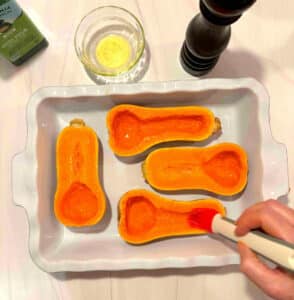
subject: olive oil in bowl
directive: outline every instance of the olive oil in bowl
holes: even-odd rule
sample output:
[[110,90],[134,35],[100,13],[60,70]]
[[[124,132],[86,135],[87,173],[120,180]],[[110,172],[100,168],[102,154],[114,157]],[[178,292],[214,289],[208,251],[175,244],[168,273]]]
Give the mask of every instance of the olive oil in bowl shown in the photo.
[[103,6],[95,9],[86,15],[81,21],[77,28],[75,36],[75,48],[78,57],[88,72],[100,83],[107,83],[128,82],[134,79],[142,66],[138,63],[142,57],[145,47],[145,41],[144,32],[141,24],[137,18],[131,13],[123,8],[112,6]]

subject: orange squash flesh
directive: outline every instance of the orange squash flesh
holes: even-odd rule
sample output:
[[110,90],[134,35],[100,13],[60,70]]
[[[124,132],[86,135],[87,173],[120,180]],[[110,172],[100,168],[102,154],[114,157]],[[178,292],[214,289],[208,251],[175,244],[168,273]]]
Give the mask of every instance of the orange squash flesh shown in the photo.
[[247,183],[248,164],[246,152],[238,145],[231,143],[222,143],[214,146],[203,148],[180,147],[170,148],[164,148],[156,150],[149,154],[143,165],[143,173],[145,178],[150,185],[156,189],[168,191],[183,190],[204,190],[227,196],[236,194],[242,191],[245,187]]
[[[208,234],[209,230],[204,230],[202,226],[197,227],[197,220],[195,220],[195,210],[200,209],[202,214],[202,223],[203,221],[203,212],[208,211],[208,216],[212,210],[224,216],[226,213],[224,206],[218,200],[210,199],[187,201],[180,201],[168,199],[146,190],[141,189],[130,191],[123,195],[119,203],[119,232],[121,237],[127,242],[133,244],[142,244],[163,238],[177,236]],[[211,221],[210,215],[208,217],[207,223]]]
[[116,106],[108,112],[107,119],[107,125],[109,133],[109,143],[114,153],[120,156],[130,156],[138,154],[159,143],[171,141],[201,141],[208,138],[221,127],[219,119],[215,118],[213,114],[209,109],[195,106],[175,107],[167,107],[155,108],[124,104]]
[[97,137],[93,129],[89,128],[82,120],[76,119],[71,122],[70,126],[63,129],[58,136],[56,147],[57,187],[54,200],[54,211],[57,219],[63,224],[67,226],[73,226],[77,227],[94,225],[100,221],[105,213],[106,203],[105,196],[99,181],[98,168],[98,157],[99,151]]

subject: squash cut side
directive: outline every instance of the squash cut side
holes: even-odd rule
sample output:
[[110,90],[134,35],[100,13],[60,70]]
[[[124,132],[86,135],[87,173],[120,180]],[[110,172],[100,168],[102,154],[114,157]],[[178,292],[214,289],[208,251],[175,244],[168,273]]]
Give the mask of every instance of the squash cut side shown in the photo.
[[109,144],[114,153],[120,156],[130,156],[139,154],[151,147],[160,143],[174,141],[202,141],[208,138],[214,133],[221,129],[221,125],[219,119],[215,118],[213,114],[209,109],[195,106],[151,108],[125,104],[116,106],[108,112],[107,119],[107,124],[109,135]]
[[201,220],[202,223],[211,222],[211,212],[218,213],[224,216],[226,212],[224,207],[217,199],[208,199],[188,201],[178,201],[162,197],[152,192],[142,189],[132,190],[123,195],[119,203],[119,232],[121,237],[127,242],[133,244],[142,244],[163,238],[177,236],[194,235],[207,234],[209,231],[205,229],[208,224],[202,224],[198,226],[194,211],[201,210],[201,214],[207,213],[207,220]]
[[248,165],[246,152],[238,145],[231,143],[223,143],[212,146],[203,148],[179,147],[158,149],[150,153],[143,164],[143,173],[146,180],[153,188],[165,191],[190,190],[203,190],[226,196],[237,194],[243,190],[247,183]]
[[88,127],[82,120],[76,119],[71,121],[70,125],[62,130],[57,138],[56,151],[57,187],[54,200],[54,211],[57,219],[66,226],[72,226],[77,227],[94,225],[100,221],[104,215],[106,206],[105,196],[99,180],[98,170],[99,148],[96,134],[92,128]]

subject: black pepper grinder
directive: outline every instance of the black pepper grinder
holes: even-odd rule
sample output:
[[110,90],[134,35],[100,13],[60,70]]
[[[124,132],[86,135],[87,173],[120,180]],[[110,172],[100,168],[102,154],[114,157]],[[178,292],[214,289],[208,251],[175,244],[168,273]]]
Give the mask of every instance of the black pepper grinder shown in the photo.
[[182,46],[180,58],[183,68],[189,73],[194,76],[202,76],[209,72],[216,64],[221,54],[225,49],[229,43],[231,32],[231,24],[237,21],[245,10],[249,8],[256,0],[200,0],[200,13],[193,18],[189,24],[186,33],[186,38]]

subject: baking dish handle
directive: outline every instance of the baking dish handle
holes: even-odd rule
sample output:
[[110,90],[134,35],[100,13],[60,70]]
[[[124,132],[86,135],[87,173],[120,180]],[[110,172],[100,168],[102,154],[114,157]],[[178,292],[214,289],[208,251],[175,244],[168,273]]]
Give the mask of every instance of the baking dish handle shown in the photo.
[[289,193],[288,168],[287,149],[285,145],[281,143],[275,142],[268,146],[265,150],[269,153],[268,156],[267,166],[264,170],[264,178],[266,183],[266,189],[264,186],[263,193],[267,199],[271,198],[276,199]]

